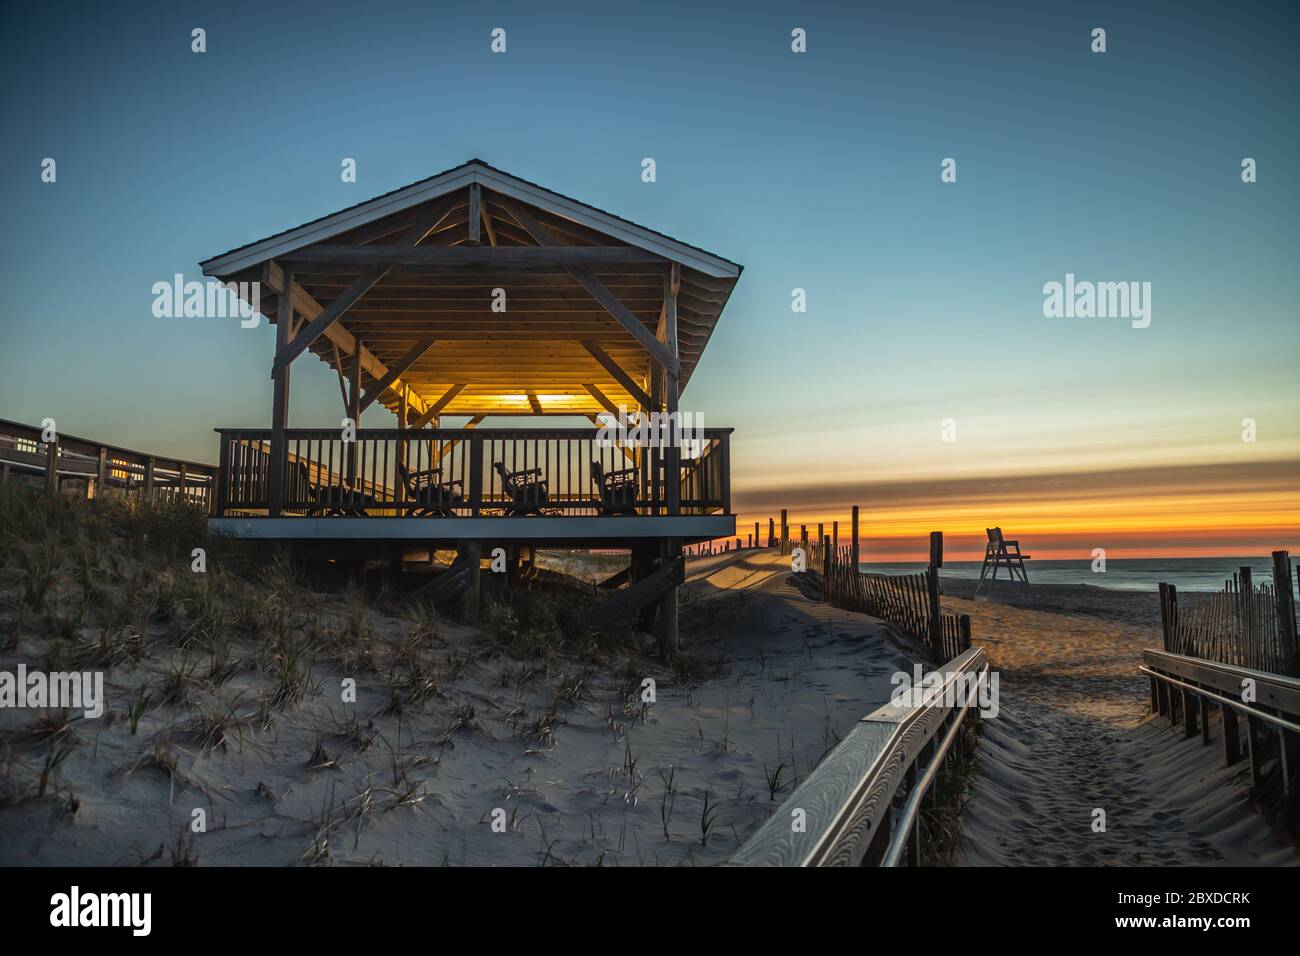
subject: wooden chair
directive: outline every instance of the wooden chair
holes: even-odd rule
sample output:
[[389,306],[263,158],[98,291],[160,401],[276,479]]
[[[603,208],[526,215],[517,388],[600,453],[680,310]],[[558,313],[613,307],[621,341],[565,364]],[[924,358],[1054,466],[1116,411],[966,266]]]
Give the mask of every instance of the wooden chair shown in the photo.
[[636,468],[617,470],[605,473],[599,460],[591,463],[591,475],[598,492],[600,501],[599,515],[636,515],[636,508],[639,489],[639,474]]
[[398,474],[406,490],[407,504],[406,516],[429,516],[458,517],[454,509],[465,502],[460,489],[463,483],[460,479],[442,481],[442,468],[437,468],[421,471],[413,471],[400,459],[397,463]]
[[1006,568],[1012,581],[1019,580],[1026,592],[1033,599],[1024,562],[1033,556],[1021,553],[1019,540],[1008,540],[1004,538],[1001,527],[986,529],[988,539],[979,581],[974,596],[978,598],[987,576],[990,596],[994,590],[998,568]]
[[550,505],[546,482],[541,478],[542,472],[541,467],[513,472],[508,471],[502,462],[494,462],[494,468],[501,477],[503,490],[511,502],[505,509],[506,516],[519,516],[531,514],[541,515]]

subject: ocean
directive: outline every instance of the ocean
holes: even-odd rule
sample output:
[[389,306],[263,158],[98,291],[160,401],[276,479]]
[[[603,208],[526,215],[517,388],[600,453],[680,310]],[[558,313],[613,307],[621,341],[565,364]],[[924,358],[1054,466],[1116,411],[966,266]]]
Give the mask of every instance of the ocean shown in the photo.
[[[1026,562],[1030,584],[1078,584],[1123,591],[1157,591],[1160,582],[1174,584],[1180,593],[1192,591],[1216,591],[1242,567],[1251,567],[1255,583],[1272,580],[1272,563],[1269,557],[1216,557],[1198,558],[1107,559],[1105,572],[1092,572],[1090,560],[1031,560]],[[978,579],[981,562],[946,561],[940,575],[962,579]],[[924,571],[925,563],[864,563],[859,566],[865,572],[896,574]],[[1006,570],[999,570],[999,586],[1005,580]],[[1291,583],[1294,592],[1297,583],[1293,569]]]

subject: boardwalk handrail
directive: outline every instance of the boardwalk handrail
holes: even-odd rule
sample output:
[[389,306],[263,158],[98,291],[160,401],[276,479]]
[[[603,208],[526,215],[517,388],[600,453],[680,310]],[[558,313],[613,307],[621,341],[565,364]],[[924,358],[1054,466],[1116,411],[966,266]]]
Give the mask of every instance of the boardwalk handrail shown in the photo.
[[93,482],[96,496],[103,489],[114,487],[151,497],[183,497],[200,507],[209,508],[216,481],[216,468],[207,464],[137,451],[59,432],[50,443],[44,442],[44,428],[0,418],[0,480],[6,479],[11,471],[44,476],[49,489],[57,489],[65,479],[85,482],[88,495]]
[[[1279,734],[1283,784],[1289,795],[1300,779],[1300,678],[1154,649],[1145,649],[1139,671],[1149,677],[1152,713],[1168,716],[1172,726],[1182,721],[1186,738],[1200,733],[1203,743],[1210,743],[1209,710],[1212,701],[1219,709],[1223,727],[1223,747],[1225,766],[1231,766],[1242,757],[1237,715],[1246,717],[1246,742],[1253,782],[1258,783],[1262,776],[1260,746],[1266,724]],[[1253,690],[1250,701],[1244,700],[1243,690],[1248,685]]]
[[[988,667],[982,647],[972,647],[936,670],[943,675],[940,685],[925,690],[925,699],[916,703],[888,703],[864,717],[729,861],[730,866],[851,866],[896,861],[905,847],[912,863],[920,856],[917,811],[950,747],[959,737],[956,728],[974,713],[974,688],[987,678]],[[905,804],[897,813],[893,805],[900,794],[905,795]],[[795,825],[797,812],[803,811],[802,830]],[[917,762],[924,757],[926,768],[918,772]]]

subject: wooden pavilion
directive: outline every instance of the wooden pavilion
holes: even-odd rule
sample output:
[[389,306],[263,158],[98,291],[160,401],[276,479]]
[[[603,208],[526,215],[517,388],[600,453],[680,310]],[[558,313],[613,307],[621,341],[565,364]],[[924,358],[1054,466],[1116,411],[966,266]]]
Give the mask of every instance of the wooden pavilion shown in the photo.
[[[682,544],[735,534],[729,502],[729,428],[705,428],[683,443],[677,405],[743,268],[730,261],[473,160],[443,173],[202,262],[203,274],[230,283],[260,283],[261,309],[277,328],[270,429],[219,428],[220,444],[213,530],[333,553],[394,555],[394,548],[454,546],[470,561],[487,545],[625,548],[632,552],[631,586],[648,578],[675,581]],[[307,352],[338,373],[343,429],[290,428],[291,368]],[[665,426],[654,439],[611,441],[599,415],[664,415]],[[393,428],[359,429],[360,414],[377,403],[396,416]],[[490,417],[537,417],[535,428],[493,428]],[[586,418],[592,425],[577,428],[548,425],[558,416]]]

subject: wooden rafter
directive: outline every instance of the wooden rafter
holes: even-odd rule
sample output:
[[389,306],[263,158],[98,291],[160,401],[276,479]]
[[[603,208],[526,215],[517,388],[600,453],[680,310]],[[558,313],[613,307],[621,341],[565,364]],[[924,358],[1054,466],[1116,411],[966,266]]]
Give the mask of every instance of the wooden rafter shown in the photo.
[[436,401],[427,408],[416,420],[411,423],[411,428],[418,429],[423,427],[436,417],[468,386],[464,383],[454,384]]
[[581,344],[601,365],[638,403],[642,408],[649,409],[653,408],[650,397],[597,343],[584,339]]
[[[676,355],[669,352],[632,312],[580,261],[565,270],[613,317],[646,348],[659,364],[675,376],[680,375],[680,365]],[[510,214],[541,247],[556,249],[584,249],[592,247],[561,247],[557,237],[519,204],[507,201],[504,206]]]
[[406,371],[432,347],[435,340],[434,336],[425,336],[409,349],[405,354],[389,367],[387,373],[377,381],[373,383],[361,399],[361,411],[365,411],[398,377]]
[[[261,281],[277,295],[286,295],[286,287],[292,296],[294,309],[301,311],[310,318],[322,312],[324,307],[299,284],[295,281],[290,287],[286,286],[284,270],[275,262],[268,262],[263,269]],[[351,355],[358,352],[358,342],[351,332],[339,325],[335,325],[326,330],[325,335],[340,351]],[[363,347],[359,352],[365,370],[375,379],[381,378],[387,371],[387,367]],[[418,396],[412,395],[414,409],[418,412],[424,412],[425,404]],[[390,390],[399,391],[399,380],[390,385]]]
[[[276,357],[276,367],[288,366],[379,281],[387,274],[387,268],[380,267],[367,270],[337,296],[295,336],[283,354]],[[420,242],[432,232],[455,204],[455,197],[445,197],[443,201],[438,203],[428,219],[407,228],[391,248],[398,249],[416,248]]]

